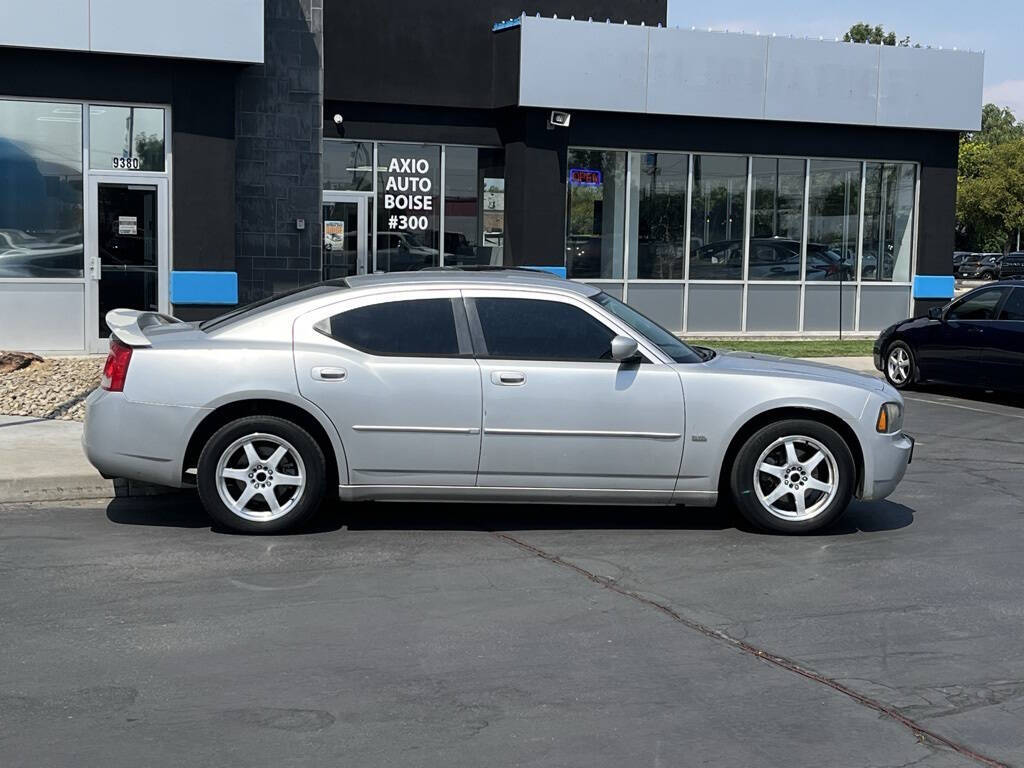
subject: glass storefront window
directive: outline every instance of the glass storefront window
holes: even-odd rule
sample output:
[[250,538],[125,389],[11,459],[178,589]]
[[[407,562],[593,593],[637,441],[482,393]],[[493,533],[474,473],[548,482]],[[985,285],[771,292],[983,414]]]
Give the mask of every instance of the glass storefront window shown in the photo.
[[440,145],[390,144],[380,143],[378,150],[376,271],[408,271],[439,265],[440,211],[439,183]]
[[370,192],[372,188],[373,142],[325,140],[323,148],[323,179],[324,189],[335,190]]
[[693,279],[738,280],[744,276],[742,267],[747,173],[747,157],[727,156],[694,156],[694,170],[691,209],[691,248],[689,277]]
[[805,160],[755,157],[752,160],[752,223],[748,275],[748,280],[800,280],[800,267],[803,223],[803,203],[805,184]]
[[164,109],[153,108],[101,105],[92,105],[89,109],[89,163],[92,170],[136,170],[161,172],[165,170],[165,148]]
[[83,226],[82,107],[77,104],[0,100],[0,278],[81,278],[84,266]]
[[630,219],[630,231],[631,255],[629,277],[643,279],[679,279],[683,277],[686,231],[686,191],[688,172],[688,155],[673,153],[630,153],[631,202]]
[[565,264],[569,278],[623,278],[625,199],[625,152],[596,150],[570,149],[568,153],[568,196]]
[[500,266],[503,262],[504,217],[504,181],[503,154],[501,150],[447,145],[445,149],[444,232],[444,265],[479,265]]
[[853,161],[810,160],[807,259],[805,277],[808,281],[828,280],[855,280],[854,265],[856,260],[861,179],[861,163]]
[[864,233],[861,263],[861,280],[909,282],[913,229],[913,214],[916,178],[916,168],[912,163],[870,163],[866,163]]

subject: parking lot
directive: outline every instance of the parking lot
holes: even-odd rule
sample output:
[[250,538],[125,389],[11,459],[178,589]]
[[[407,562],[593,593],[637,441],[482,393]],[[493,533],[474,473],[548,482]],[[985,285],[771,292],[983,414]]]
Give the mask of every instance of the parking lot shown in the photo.
[[920,440],[907,477],[890,501],[856,504],[832,531],[803,538],[769,536],[739,526],[728,510],[363,504],[347,507],[299,535],[259,538],[214,532],[193,495],[0,508],[0,648],[0,760],[4,766],[504,765],[930,766],[1024,764],[1024,485],[1024,410],[1019,403],[938,391],[910,392],[906,429]]

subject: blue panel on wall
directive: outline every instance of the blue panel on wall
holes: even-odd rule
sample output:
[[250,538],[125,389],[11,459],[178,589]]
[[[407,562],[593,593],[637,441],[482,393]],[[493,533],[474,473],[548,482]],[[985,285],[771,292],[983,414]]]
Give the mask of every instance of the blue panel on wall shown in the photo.
[[954,295],[955,280],[953,276],[921,275],[915,275],[913,282],[913,299],[951,299]]
[[172,271],[170,279],[170,300],[172,304],[219,304],[232,305],[238,303],[238,287],[237,272],[203,271]]
[[562,266],[547,266],[523,265],[523,268],[538,271],[547,272],[563,278],[567,277],[566,267]]

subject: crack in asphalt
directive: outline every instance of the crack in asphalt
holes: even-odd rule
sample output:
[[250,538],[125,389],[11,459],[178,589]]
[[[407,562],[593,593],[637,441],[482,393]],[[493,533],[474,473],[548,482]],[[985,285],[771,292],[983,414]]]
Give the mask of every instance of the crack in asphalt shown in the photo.
[[905,727],[917,737],[946,747],[961,755],[989,768],[1013,768],[1008,764],[983,754],[923,726],[894,707],[865,695],[838,681],[804,667],[792,659],[772,653],[720,630],[715,629],[683,615],[670,606],[618,585],[614,581],[599,575],[563,558],[508,534],[490,530],[491,535],[530,554],[583,576],[599,586],[621,596],[631,599],[658,611],[675,622],[763,661],[839,692],[858,703],[883,715]]

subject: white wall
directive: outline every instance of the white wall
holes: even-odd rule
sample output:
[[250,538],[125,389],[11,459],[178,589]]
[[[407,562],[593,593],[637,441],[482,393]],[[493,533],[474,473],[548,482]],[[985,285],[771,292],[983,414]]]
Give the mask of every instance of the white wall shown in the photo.
[[111,53],[132,54],[258,63],[263,63],[263,0],[0,0],[0,45]]
[[900,48],[795,38],[579,21],[527,16],[522,18],[519,99],[521,106],[644,113],[953,130],[977,130],[980,126],[984,54],[949,50]]
[[85,349],[84,306],[84,283],[10,281],[0,283],[0,349],[35,351],[80,351]]

